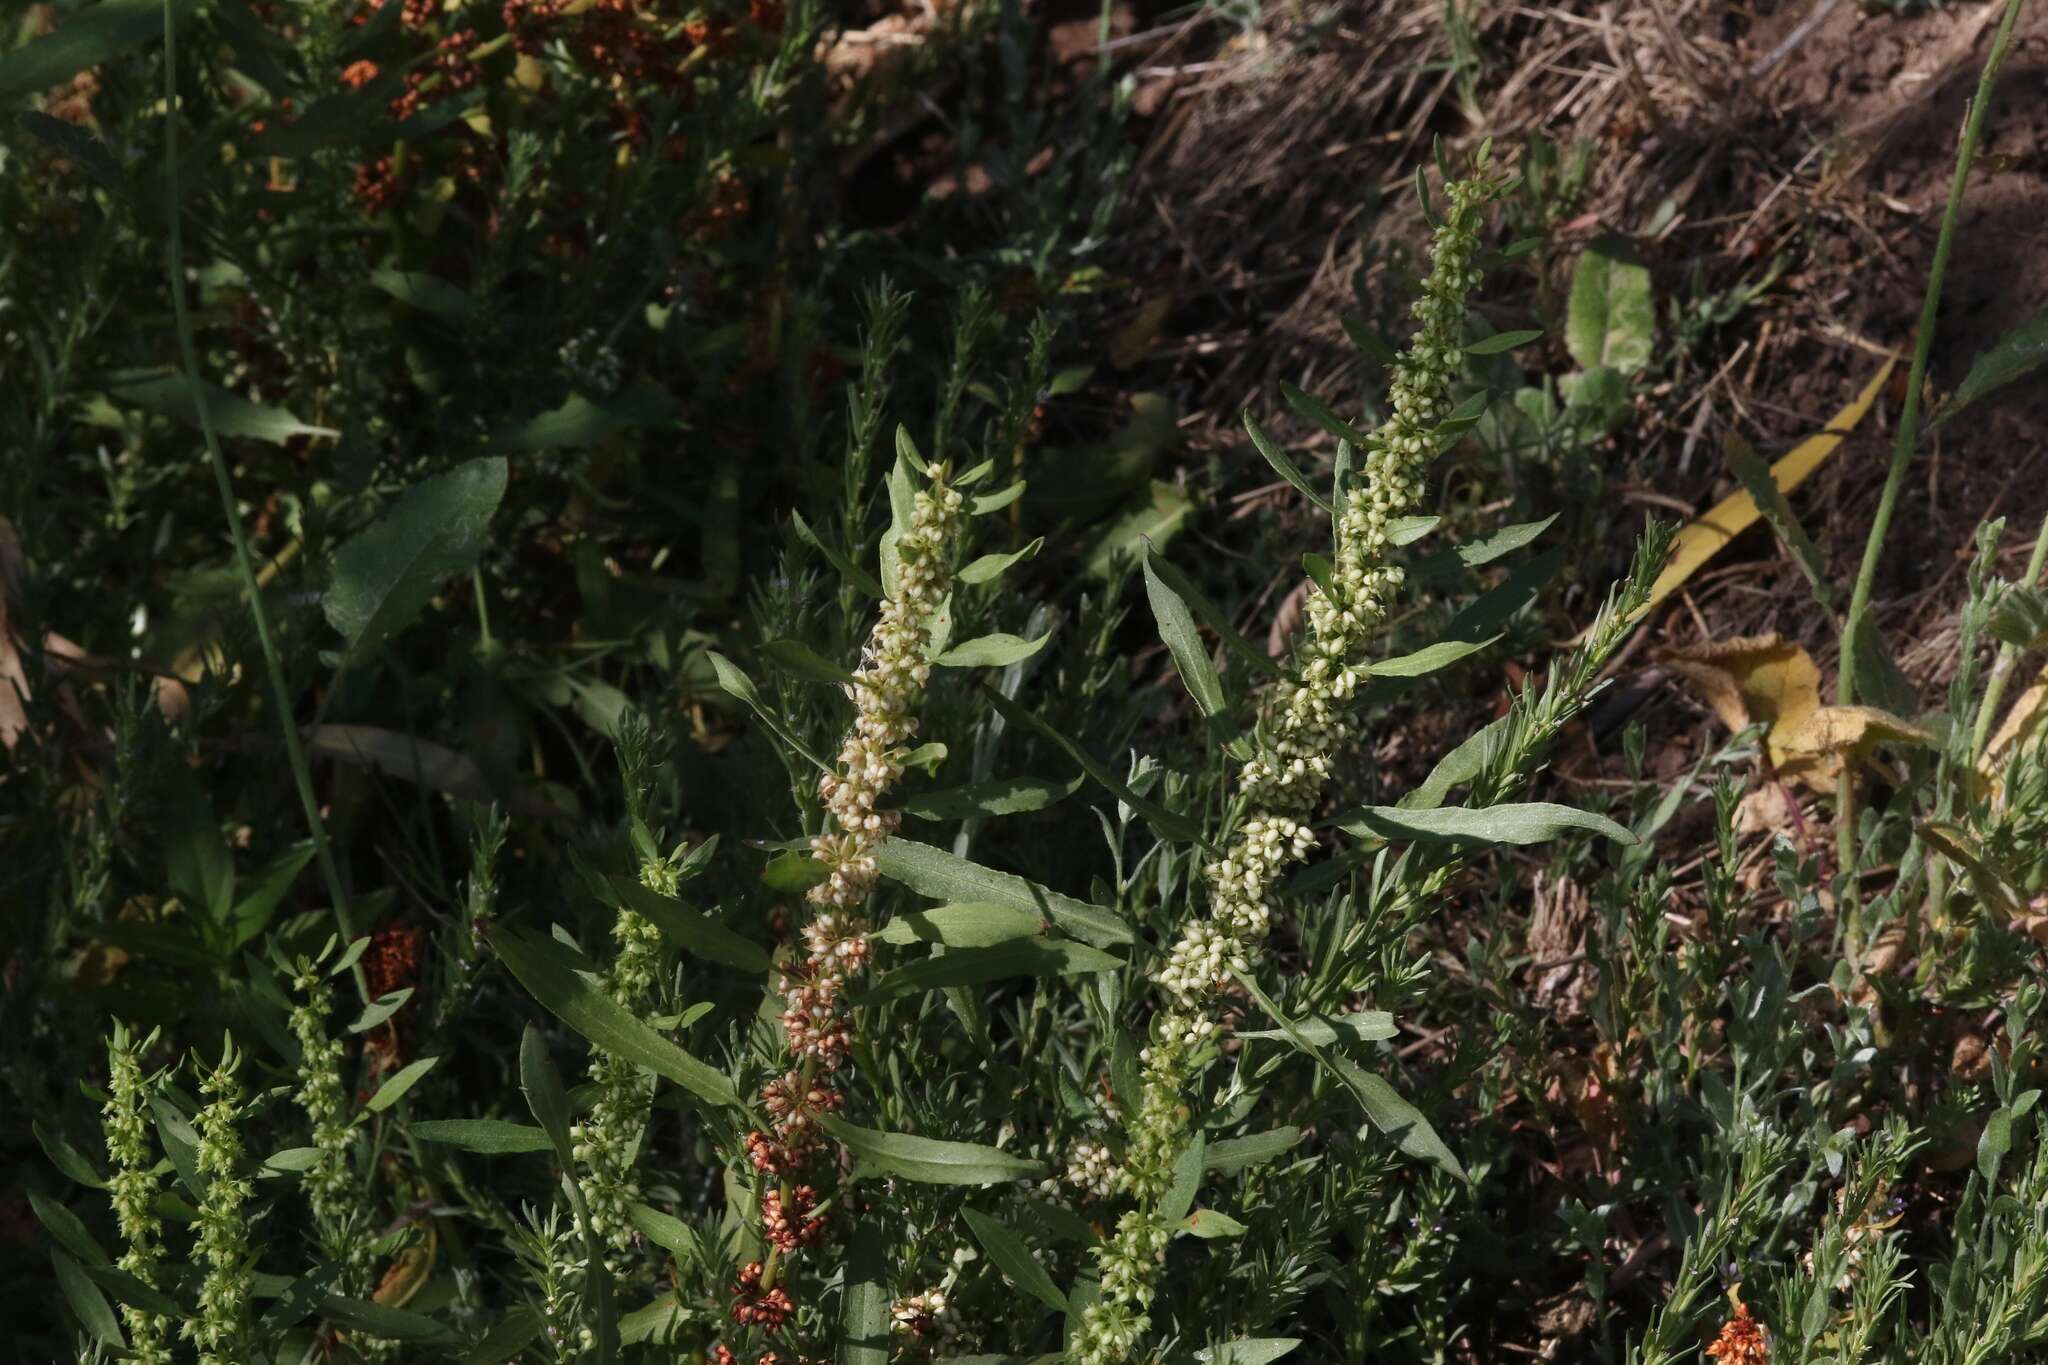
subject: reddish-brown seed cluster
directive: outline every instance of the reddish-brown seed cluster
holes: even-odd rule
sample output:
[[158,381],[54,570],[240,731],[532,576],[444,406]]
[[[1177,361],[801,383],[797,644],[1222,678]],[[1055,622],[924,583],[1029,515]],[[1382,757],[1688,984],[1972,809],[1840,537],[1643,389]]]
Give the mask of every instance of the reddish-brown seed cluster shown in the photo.
[[765,1291],[760,1287],[764,1269],[761,1262],[750,1262],[742,1270],[734,1289],[731,1316],[736,1324],[757,1326],[772,1332],[781,1328],[794,1313],[794,1304],[784,1287],[779,1284]]
[[359,90],[377,78],[380,73],[380,69],[377,63],[366,59],[353,62],[342,70],[340,78],[342,84],[352,90]]
[[815,1246],[826,1232],[823,1221],[809,1216],[817,1203],[817,1191],[810,1185],[799,1185],[792,1189],[787,1209],[778,1189],[769,1189],[761,1200],[763,1231],[769,1243],[786,1254],[794,1252],[800,1246]]

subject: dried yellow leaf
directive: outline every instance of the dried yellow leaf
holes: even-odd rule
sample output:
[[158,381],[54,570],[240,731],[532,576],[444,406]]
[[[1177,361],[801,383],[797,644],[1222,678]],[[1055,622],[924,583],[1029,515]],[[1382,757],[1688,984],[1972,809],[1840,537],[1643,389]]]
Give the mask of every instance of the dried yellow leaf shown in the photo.
[[[1641,614],[1646,614],[1679,587],[1722,548],[1756,522],[1760,514],[1754,499],[1746,490],[1732,495],[1676,534],[1669,563],[1654,584]],[[1771,466],[1773,479],[1780,491],[1789,491],[1810,475],[1860,422],[1877,398],[1897,361],[1893,356],[1853,401],[1838,412],[1823,431],[1807,439]]]

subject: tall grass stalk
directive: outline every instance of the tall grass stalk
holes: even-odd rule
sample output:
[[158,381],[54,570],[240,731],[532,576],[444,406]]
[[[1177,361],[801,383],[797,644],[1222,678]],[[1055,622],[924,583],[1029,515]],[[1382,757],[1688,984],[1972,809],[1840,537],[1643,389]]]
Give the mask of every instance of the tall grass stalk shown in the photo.
[[[2008,0],[1966,120],[1924,296],[1906,394],[1887,475],[1845,617],[1837,698],[1843,706],[1855,704],[1860,640],[1867,626],[1875,574],[1906,472],[1917,444],[1921,395],[1934,338],[1943,283],[1969,173],[2001,67],[2024,0]],[[1855,895],[1854,873],[1856,849],[1853,767],[1845,767],[1838,786],[1837,826],[1838,854],[1848,898],[1848,951],[1853,961],[1861,959],[1861,913]]]
[[[228,467],[211,419],[201,377],[184,287],[178,147],[179,104],[177,86],[176,17],[170,0],[163,5],[165,89],[165,153],[168,206],[167,268],[176,328],[187,389],[209,455],[244,590],[256,626],[287,756],[333,907],[337,927],[344,941],[354,937],[347,899],[313,789],[309,767],[292,719],[293,709],[247,538],[240,521]],[[370,993],[360,964],[350,967],[359,993],[366,1001]]]

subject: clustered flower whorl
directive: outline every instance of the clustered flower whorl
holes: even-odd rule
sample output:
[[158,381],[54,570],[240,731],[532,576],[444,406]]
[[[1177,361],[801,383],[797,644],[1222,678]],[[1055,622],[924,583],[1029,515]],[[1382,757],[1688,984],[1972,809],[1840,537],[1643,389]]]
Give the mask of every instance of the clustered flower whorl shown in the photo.
[[1071,1352],[1084,1365],[1105,1365],[1125,1358],[1144,1334],[1169,1231],[1152,1211],[1167,1188],[1188,1120],[1180,1089],[1194,1071],[1192,1055],[1216,1033],[1212,998],[1234,975],[1254,970],[1271,923],[1273,894],[1285,869],[1307,857],[1314,843],[1308,820],[1352,731],[1345,709],[1359,687],[1361,654],[1382,622],[1402,581],[1402,569],[1386,562],[1391,522],[1412,512],[1423,492],[1423,471],[1438,449],[1437,425],[1450,414],[1449,388],[1458,368],[1466,295],[1480,279],[1475,260],[1483,209],[1501,190],[1497,179],[1470,179],[1446,185],[1451,208],[1431,239],[1432,270],[1413,309],[1420,323],[1410,346],[1395,362],[1390,394],[1393,414],[1366,442],[1359,469],[1344,491],[1335,526],[1335,554],[1329,586],[1309,585],[1305,631],[1296,647],[1293,676],[1271,700],[1259,750],[1240,770],[1240,785],[1251,811],[1226,851],[1203,868],[1211,887],[1212,915],[1189,923],[1154,977],[1171,1006],[1154,1020],[1152,1045],[1144,1051],[1139,1111],[1128,1129],[1124,1183],[1137,1202],[1096,1254],[1102,1271],[1103,1296],[1086,1310]]
[[[154,1289],[163,1252],[158,1240],[162,1224],[156,1212],[159,1183],[153,1172],[156,1162],[151,1137],[152,1120],[146,1117],[152,1081],[144,1077],[140,1057],[154,1043],[156,1034],[138,1045],[124,1025],[116,1023],[109,1046],[109,1098],[102,1110],[107,1150],[114,1166],[107,1187],[126,1248],[116,1266]],[[173,1357],[168,1343],[169,1319],[123,1303],[119,1311],[127,1325],[133,1357],[147,1365],[168,1365]]]
[[325,1238],[336,1236],[353,1206],[354,1181],[349,1168],[348,1151],[354,1125],[341,1072],[346,1050],[341,1040],[329,1036],[326,1025],[334,991],[316,962],[301,958],[291,985],[301,1001],[291,1012],[290,1027],[302,1050],[298,1070],[300,1087],[294,1097],[312,1126],[313,1145],[321,1155],[303,1177],[303,1186],[318,1229]]
[[801,931],[801,951],[777,965],[783,1029],[793,1066],[765,1084],[760,1097],[772,1128],[746,1135],[747,1156],[761,1174],[783,1182],[762,1197],[763,1232],[772,1248],[768,1264],[751,1266],[735,1293],[734,1321],[777,1329],[791,1311],[787,1291],[773,1279],[781,1256],[821,1239],[824,1225],[808,1215],[818,1196],[809,1186],[788,1186],[788,1178],[814,1161],[827,1141],[820,1116],[836,1112],[845,1100],[836,1078],[853,1042],[847,987],[867,966],[869,921],[859,912],[879,879],[872,851],[894,832],[901,817],[880,804],[902,774],[904,754],[918,729],[915,711],[930,677],[928,623],[951,589],[951,553],[964,518],[964,497],[949,485],[946,466],[932,464],[927,488],[914,495],[911,518],[896,540],[897,572],[847,692],[857,715],[839,750],[837,768],[820,778],[819,791],[834,827],[811,840],[811,854],[828,872],[806,895],[817,911]]
[[210,1099],[195,1119],[199,1138],[195,1162],[206,1188],[198,1213],[198,1234],[194,1254],[207,1267],[199,1295],[199,1315],[185,1322],[183,1334],[197,1342],[200,1365],[234,1365],[243,1358],[244,1337],[254,1273],[248,1253],[250,1230],[245,1205],[253,1196],[252,1182],[240,1172],[246,1158],[239,1127],[243,1111],[243,1088],[236,1074],[241,1059],[229,1041],[220,1064],[200,1080],[200,1091]]

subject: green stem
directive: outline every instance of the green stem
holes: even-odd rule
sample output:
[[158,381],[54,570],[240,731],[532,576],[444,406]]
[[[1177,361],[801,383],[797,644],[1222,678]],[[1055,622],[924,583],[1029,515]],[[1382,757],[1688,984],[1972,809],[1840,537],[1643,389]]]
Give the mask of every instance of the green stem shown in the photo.
[[[166,147],[169,223],[167,251],[171,294],[182,364],[192,402],[212,466],[239,569],[263,653],[289,761],[342,938],[354,938],[346,897],[313,789],[309,767],[292,721],[293,709],[263,601],[254,562],[240,519],[227,464],[212,423],[202,383],[184,287],[177,135],[179,106],[176,78],[175,16],[170,0],[164,0],[164,36]],[[352,967],[352,975],[362,999],[369,1000],[366,978],[359,963]]]
[[[1974,724],[1968,756],[1973,763],[1982,756],[2005,689],[2020,653],[2016,647],[2008,643],[2002,645],[1995,662]],[[2044,567],[2048,562],[2048,517],[2044,517],[2043,525],[2037,535],[2022,584],[2027,587],[2038,586]]]
[[[1857,667],[1857,641],[1866,627],[1876,570],[1906,472],[1917,444],[1920,400],[1935,333],[1943,283],[1972,161],[1988,111],[1999,71],[2024,0],[2009,0],[1966,120],[1924,296],[1906,394],[1887,477],[1858,572],[1846,618],[1839,670],[1838,700],[1841,705],[1854,705]],[[1845,766],[1838,788],[1837,829],[1839,862],[1847,908],[1848,947],[1852,957],[1860,956],[1860,914],[1855,885],[1855,860],[1853,768]]]

